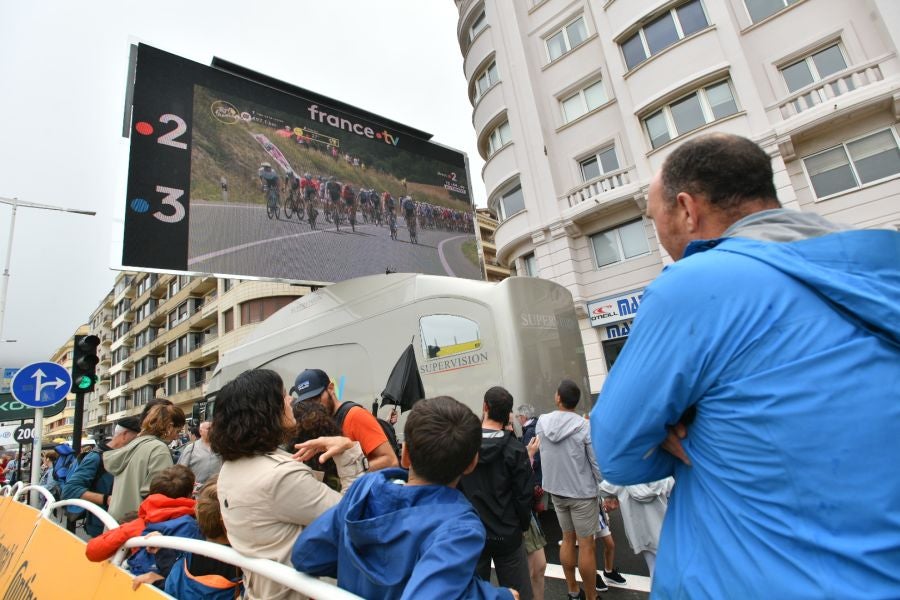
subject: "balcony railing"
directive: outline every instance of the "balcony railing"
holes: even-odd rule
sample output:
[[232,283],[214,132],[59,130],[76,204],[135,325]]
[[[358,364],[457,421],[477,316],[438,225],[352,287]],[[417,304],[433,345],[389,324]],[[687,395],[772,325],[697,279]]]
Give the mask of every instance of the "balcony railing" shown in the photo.
[[877,61],[873,61],[868,63],[852,67],[836,73],[829,77],[801,89],[779,102],[778,106],[783,119],[787,119],[819,105],[826,103],[839,96],[883,80],[884,76]]
[[632,182],[633,174],[633,169],[628,167],[602,175],[587,182],[564,196],[569,207],[574,207],[584,202],[596,199],[611,191],[624,186]]

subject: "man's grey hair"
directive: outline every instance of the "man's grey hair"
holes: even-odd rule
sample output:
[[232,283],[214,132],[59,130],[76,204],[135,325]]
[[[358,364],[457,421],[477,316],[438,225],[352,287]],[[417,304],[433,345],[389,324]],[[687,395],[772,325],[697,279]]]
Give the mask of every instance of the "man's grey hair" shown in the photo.
[[517,409],[517,414],[525,417],[529,419],[533,418],[535,414],[535,410],[533,406],[529,404],[521,404]]
[[113,433],[113,437],[115,437],[129,430],[121,425],[116,424],[114,427]]

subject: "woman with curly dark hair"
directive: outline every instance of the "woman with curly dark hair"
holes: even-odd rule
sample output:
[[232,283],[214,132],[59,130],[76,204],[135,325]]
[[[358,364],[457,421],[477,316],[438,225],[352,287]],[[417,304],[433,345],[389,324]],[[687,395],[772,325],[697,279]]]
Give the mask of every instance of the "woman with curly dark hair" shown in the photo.
[[[293,402],[293,412],[296,423],[295,435],[289,447],[324,436],[341,436],[341,431],[334,419],[320,402],[304,402]],[[342,491],[340,480],[337,474],[337,469],[333,459],[326,460],[323,464],[318,459],[314,458],[305,462],[313,471],[323,472],[323,482],[336,491]]]
[[[292,546],[303,528],[340,500],[341,495],[320,481],[304,462],[321,453],[321,461],[334,457],[343,490],[365,471],[365,459],[359,444],[340,436],[316,438],[297,445],[298,452],[292,455],[278,447],[294,435],[296,425],[289,395],[285,391],[281,377],[272,370],[257,369],[246,371],[227,384],[217,393],[210,437],[211,448],[223,458],[223,464],[218,481],[218,494],[222,515],[232,547],[246,556],[271,559],[288,565]],[[303,598],[300,594],[272,581],[251,573],[245,573],[246,598],[273,600]]]

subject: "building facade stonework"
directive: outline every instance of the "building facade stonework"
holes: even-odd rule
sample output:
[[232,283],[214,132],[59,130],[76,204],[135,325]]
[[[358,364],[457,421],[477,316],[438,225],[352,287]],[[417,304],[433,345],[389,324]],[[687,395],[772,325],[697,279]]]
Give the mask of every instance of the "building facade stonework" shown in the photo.
[[771,157],[781,204],[861,228],[900,228],[900,2],[886,0],[455,0],[459,11],[458,34],[480,153],[486,161],[482,171],[489,205],[500,221],[493,238],[497,262],[517,272],[555,280],[572,291],[580,321],[593,392],[598,392],[628,333],[632,315],[604,316],[605,307],[638,309],[641,292],[669,261],[645,212],[648,182],[674,147],[705,132],[722,131],[754,139]]

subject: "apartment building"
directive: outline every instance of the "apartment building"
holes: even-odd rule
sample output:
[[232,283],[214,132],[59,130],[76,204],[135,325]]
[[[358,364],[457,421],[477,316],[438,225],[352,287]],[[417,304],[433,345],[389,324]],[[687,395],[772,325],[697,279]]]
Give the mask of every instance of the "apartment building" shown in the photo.
[[576,300],[593,392],[597,392],[625,341],[643,290],[670,260],[645,214],[649,180],[675,146],[700,134],[719,130],[755,139],[771,156],[779,198],[785,207],[818,213],[832,220],[865,228],[900,228],[900,2],[888,0],[455,0],[459,13],[458,34],[480,153],[486,162],[482,171],[490,206],[500,221],[493,236],[497,261],[521,274],[549,278],[569,288]]
[[[110,434],[115,420],[140,413],[147,401],[157,396],[164,396],[183,409],[188,416],[202,412],[206,380],[223,352],[240,344],[256,325],[274,312],[310,291],[308,287],[279,283],[146,273],[123,272],[118,275],[113,289],[104,297],[90,317],[88,324],[79,328],[78,333],[91,333],[100,336],[98,379],[94,392],[85,396],[84,433],[97,430]],[[67,409],[58,420],[62,426],[45,432],[45,438],[71,436],[71,411]],[[69,339],[58,353],[61,365],[66,352],[70,361],[73,340]]]

